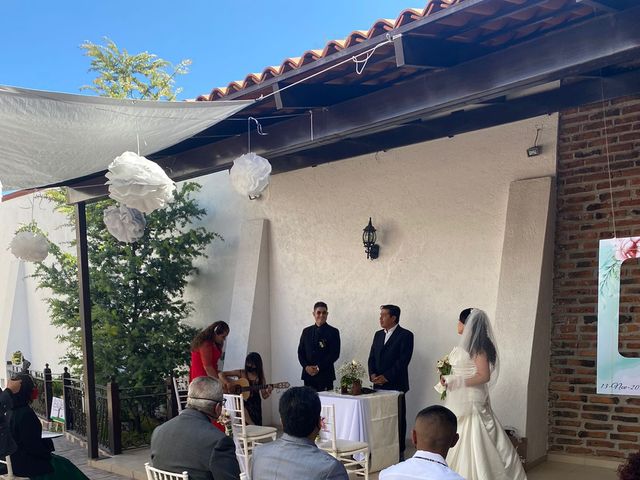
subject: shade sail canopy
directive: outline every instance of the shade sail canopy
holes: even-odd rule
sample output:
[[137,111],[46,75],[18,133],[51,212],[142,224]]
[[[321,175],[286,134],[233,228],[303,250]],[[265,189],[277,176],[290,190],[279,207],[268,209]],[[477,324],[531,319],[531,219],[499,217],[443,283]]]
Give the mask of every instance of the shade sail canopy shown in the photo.
[[227,118],[253,102],[253,100],[242,100],[207,102],[162,102],[108,98],[40,91],[0,86],[0,180],[5,191],[64,184],[72,180],[105,171],[112,160],[125,151],[139,152],[143,156],[155,153],[178,143]]

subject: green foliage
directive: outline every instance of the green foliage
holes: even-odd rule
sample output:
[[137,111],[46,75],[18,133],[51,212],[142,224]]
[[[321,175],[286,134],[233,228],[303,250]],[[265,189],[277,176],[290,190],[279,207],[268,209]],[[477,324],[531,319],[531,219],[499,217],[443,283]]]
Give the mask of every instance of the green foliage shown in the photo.
[[[189,278],[198,272],[193,261],[204,256],[206,247],[218,234],[206,231],[203,227],[193,228],[192,222],[202,219],[206,213],[191,196],[201,188],[197,183],[186,183],[175,193],[175,201],[167,206],[148,215],[144,237],[137,242],[130,244],[119,242],[106,229],[103,222],[103,211],[116,202],[107,200],[87,205],[87,228],[95,362],[97,383],[104,384],[113,376],[121,386],[157,384],[163,377],[170,375],[175,368],[188,362],[189,343],[196,331],[182,322],[192,310],[192,305],[182,298]],[[77,373],[82,367],[82,354],[76,257],[70,251],[76,242],[70,242],[66,249],[51,243],[49,260],[38,265],[34,274],[38,279],[40,288],[50,288],[53,293],[48,301],[52,324],[62,328],[63,332],[58,338],[71,346],[62,359]],[[45,196],[53,202],[56,211],[66,215],[69,225],[74,223],[74,211],[65,204],[64,195],[59,191],[50,191]]]
[[92,90],[100,95],[115,98],[126,98],[152,100],[166,100],[173,101],[182,89],[173,89],[175,75],[187,74],[191,60],[182,60],[175,67],[169,62],[147,52],[143,52],[131,55],[126,49],[120,50],[111,39],[105,38],[106,45],[100,45],[87,41],[80,45],[85,51],[85,55],[91,58],[91,65],[89,71],[97,72],[98,76],[93,80],[93,86],[82,86],[83,90]]
[[[189,361],[189,343],[196,331],[183,323],[193,306],[182,298],[190,276],[198,274],[193,262],[203,255],[208,244],[219,235],[191,225],[206,214],[191,197],[201,186],[187,182],[175,195],[175,201],[165,208],[148,215],[144,238],[133,244],[121,243],[108,233],[103,222],[103,211],[116,202],[109,200],[87,205],[87,232],[96,382],[103,385],[113,376],[122,387],[155,384]],[[98,73],[91,86],[83,87],[103,96],[152,100],[175,100],[178,90],[174,90],[174,77],[188,72],[189,60],[183,60],[176,66],[147,52],[131,55],[106,37],[106,46],[86,42],[81,45],[91,62],[90,71]],[[75,245],[74,240],[67,245],[51,244],[47,261],[38,264],[34,275],[38,280],[39,288],[49,288],[53,294],[47,299],[52,323],[64,332],[57,338],[69,344],[69,348],[62,360],[70,366],[73,373],[78,374],[82,367],[82,352]],[[67,204],[64,190],[50,190],[44,195],[67,220],[63,226],[75,227],[75,208]],[[37,231],[37,225],[29,224],[22,229]]]

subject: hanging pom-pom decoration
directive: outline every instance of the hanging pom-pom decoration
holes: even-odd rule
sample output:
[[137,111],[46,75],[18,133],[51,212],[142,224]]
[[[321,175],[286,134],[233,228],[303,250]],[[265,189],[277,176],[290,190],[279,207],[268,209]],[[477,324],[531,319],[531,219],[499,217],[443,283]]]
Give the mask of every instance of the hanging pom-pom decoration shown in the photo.
[[20,231],[15,235],[10,244],[10,249],[13,255],[23,260],[31,262],[41,262],[47,257],[49,249],[49,243],[46,237],[41,233],[30,231]]
[[138,240],[144,235],[144,231],[146,224],[146,220],[143,214],[137,209],[128,207],[124,205],[111,206],[104,210],[103,220],[109,232],[119,241],[127,243],[132,243]]
[[238,192],[252,199],[258,198],[264,189],[268,186],[272,167],[268,160],[252,152],[250,152],[239,157],[234,160],[234,164],[230,170],[230,179],[233,186]]
[[175,184],[158,164],[132,152],[125,152],[110,163],[106,176],[109,180],[109,197],[127,206],[138,210],[144,213],[150,213],[172,201]]

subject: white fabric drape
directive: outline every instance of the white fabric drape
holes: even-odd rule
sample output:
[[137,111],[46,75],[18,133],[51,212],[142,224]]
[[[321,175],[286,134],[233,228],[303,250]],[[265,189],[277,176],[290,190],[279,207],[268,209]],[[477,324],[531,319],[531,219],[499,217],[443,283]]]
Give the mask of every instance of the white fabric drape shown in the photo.
[[149,155],[174,145],[227,118],[253,102],[253,100],[204,102],[162,102],[116,99],[39,91],[0,86],[0,178],[6,190],[24,189],[59,183],[104,171],[112,160],[125,151],[138,152],[138,137],[140,156]]
[[379,391],[374,394],[357,396],[341,395],[330,392],[318,392],[323,405],[335,404],[335,427],[337,438],[368,443],[371,456],[369,466],[370,472],[378,471],[398,462],[398,398],[401,392],[391,391]]

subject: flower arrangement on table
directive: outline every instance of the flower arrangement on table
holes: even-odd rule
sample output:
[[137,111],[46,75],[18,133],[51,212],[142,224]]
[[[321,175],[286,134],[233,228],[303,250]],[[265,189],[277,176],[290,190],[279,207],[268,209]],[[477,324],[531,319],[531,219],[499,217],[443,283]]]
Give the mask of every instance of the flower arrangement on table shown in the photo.
[[447,393],[447,387],[441,383],[440,378],[443,376],[451,374],[452,368],[447,354],[444,357],[437,361],[436,369],[439,373],[439,379],[438,383],[433,387],[440,395],[441,400],[445,400]]
[[344,394],[348,392],[354,395],[359,395],[361,392],[362,378],[366,377],[366,371],[362,364],[355,360],[345,363],[337,369],[340,376],[340,382],[341,390]]

